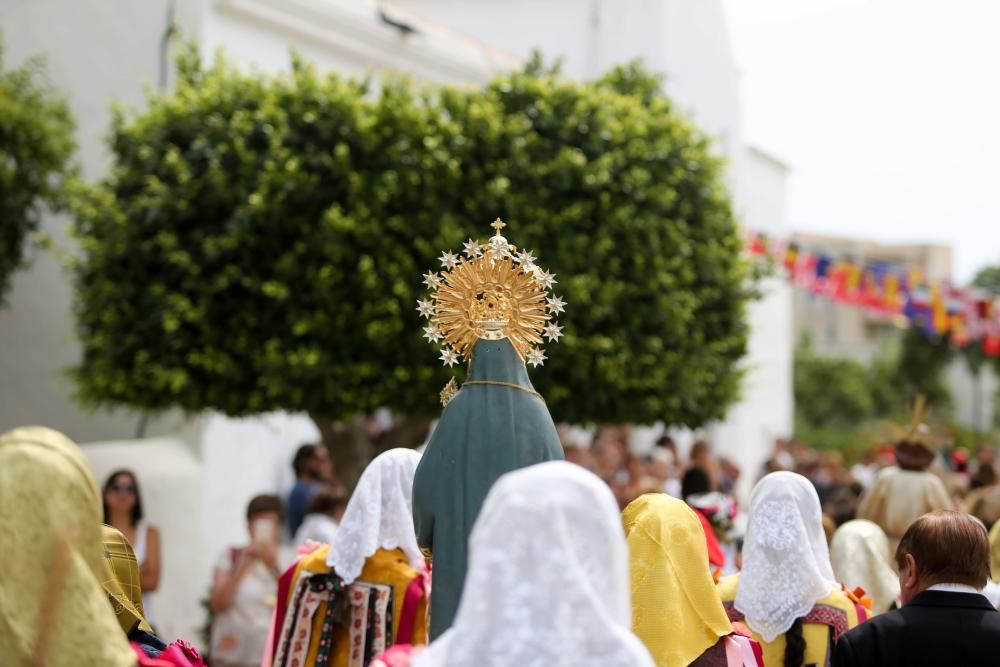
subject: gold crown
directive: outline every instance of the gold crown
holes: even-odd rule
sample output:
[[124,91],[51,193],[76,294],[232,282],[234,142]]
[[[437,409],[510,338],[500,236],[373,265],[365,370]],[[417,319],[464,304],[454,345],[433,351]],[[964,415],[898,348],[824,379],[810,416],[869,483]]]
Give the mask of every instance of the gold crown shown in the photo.
[[431,342],[444,342],[440,357],[443,363],[452,367],[462,358],[468,359],[476,342],[481,339],[492,340],[508,339],[520,357],[534,366],[541,365],[546,358],[541,346],[544,336],[550,343],[562,337],[562,329],[552,318],[562,312],[566,304],[560,297],[548,294],[555,282],[555,276],[537,266],[533,254],[528,251],[519,251],[502,236],[501,231],[506,225],[498,218],[492,225],[496,232],[486,245],[470,239],[464,245],[465,259],[449,251],[440,256],[442,273],[430,272],[424,275],[424,282],[431,291],[430,299],[418,301],[418,312],[430,321],[424,329],[424,336]]

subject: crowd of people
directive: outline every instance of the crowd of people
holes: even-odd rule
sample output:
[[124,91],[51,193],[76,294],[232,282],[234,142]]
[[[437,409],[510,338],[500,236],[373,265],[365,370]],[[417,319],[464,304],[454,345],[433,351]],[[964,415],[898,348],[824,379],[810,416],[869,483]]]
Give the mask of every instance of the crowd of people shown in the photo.
[[[410,449],[392,449],[374,458],[348,500],[326,448],[317,442],[301,446],[292,463],[297,479],[286,496],[258,495],[246,507],[248,542],[227,548],[216,561],[210,598],[211,638],[205,654],[213,667],[376,666],[658,665],[735,666],[989,664],[1000,640],[999,596],[993,580],[1000,575],[1000,495],[992,447],[982,446],[972,458],[917,437],[870,451],[849,468],[838,453],[818,453],[795,441],[778,441],[745,503],[735,496],[742,471],[699,439],[682,459],[672,439],[662,436],[648,454],[631,453],[627,428],[604,428],[587,444],[563,442],[566,460],[540,463],[503,475],[491,486],[469,536],[468,565],[452,623],[435,637],[429,622],[435,575],[414,527],[414,481],[422,454]],[[37,506],[36,513],[4,512],[0,534],[13,557],[0,584],[0,652],[14,664],[176,665],[196,667],[204,661],[188,643],[157,638],[151,595],[159,586],[159,532],[144,516],[138,478],[129,470],[114,471],[99,491],[77,447],[58,433],[38,428],[16,430],[0,438],[0,502]]]

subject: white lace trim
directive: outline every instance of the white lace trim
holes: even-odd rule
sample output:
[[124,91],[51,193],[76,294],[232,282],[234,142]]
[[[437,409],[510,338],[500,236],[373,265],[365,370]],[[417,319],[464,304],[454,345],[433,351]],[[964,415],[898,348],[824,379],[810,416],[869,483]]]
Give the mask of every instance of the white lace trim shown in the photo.
[[421,456],[412,449],[392,449],[376,457],[364,471],[349,502],[326,561],[347,584],[353,583],[360,575],[366,560],[379,549],[402,549],[413,568],[418,571],[423,570],[424,560],[416,540],[412,514],[412,491],[414,475]]

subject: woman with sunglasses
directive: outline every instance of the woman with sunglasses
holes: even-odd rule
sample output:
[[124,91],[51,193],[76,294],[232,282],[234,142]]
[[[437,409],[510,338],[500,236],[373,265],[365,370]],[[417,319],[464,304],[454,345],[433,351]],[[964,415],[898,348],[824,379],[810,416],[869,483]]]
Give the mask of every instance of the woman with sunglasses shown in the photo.
[[143,605],[147,622],[154,624],[151,595],[158,587],[160,572],[160,542],[158,529],[144,520],[140,493],[135,475],[132,471],[123,469],[112,472],[103,486],[103,501],[104,523],[118,529],[126,538],[132,546],[139,564]]

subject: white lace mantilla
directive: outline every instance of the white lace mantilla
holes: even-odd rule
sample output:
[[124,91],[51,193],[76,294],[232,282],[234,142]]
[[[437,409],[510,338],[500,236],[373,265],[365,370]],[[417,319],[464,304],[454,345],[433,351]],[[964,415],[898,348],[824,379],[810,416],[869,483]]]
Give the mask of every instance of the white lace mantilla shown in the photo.
[[547,462],[501,476],[487,496],[470,538],[469,569],[454,625],[415,660],[414,667],[653,667],[653,662],[643,644],[631,632],[627,548],[618,509],[608,487],[588,471],[566,462]]
[[768,643],[787,631],[796,619],[806,615],[819,600],[829,595],[836,585],[823,528],[821,506],[814,487],[806,478],[794,473],[781,471],[767,475],[755,487],[750,498],[747,530],[743,551],[743,564],[734,605],[746,618],[746,623]]
[[360,576],[366,560],[379,549],[402,549],[413,568],[421,572],[425,562],[417,543],[412,516],[412,482],[421,456],[412,449],[391,449],[376,457],[364,471],[350,499],[326,562],[349,585]]

